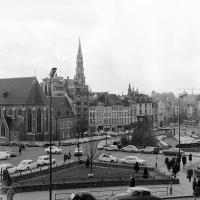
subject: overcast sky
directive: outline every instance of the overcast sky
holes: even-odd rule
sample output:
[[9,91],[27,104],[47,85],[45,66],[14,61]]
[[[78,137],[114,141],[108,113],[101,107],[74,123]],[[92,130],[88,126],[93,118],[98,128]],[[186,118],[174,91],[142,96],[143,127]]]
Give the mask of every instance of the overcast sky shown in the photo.
[[[0,78],[36,76],[40,82],[49,72],[52,67],[58,67],[58,75],[73,78],[75,73],[76,62],[76,58],[78,47],[78,38],[81,38],[83,56],[86,79],[86,83],[91,87],[93,91],[106,91],[119,94],[127,93],[128,83],[137,88],[142,92],[150,94],[152,90],[160,92],[171,91],[176,93],[182,91],[177,89],[200,88],[200,1],[169,0],[77,0],[0,0]],[[196,89],[196,93],[200,91]]]

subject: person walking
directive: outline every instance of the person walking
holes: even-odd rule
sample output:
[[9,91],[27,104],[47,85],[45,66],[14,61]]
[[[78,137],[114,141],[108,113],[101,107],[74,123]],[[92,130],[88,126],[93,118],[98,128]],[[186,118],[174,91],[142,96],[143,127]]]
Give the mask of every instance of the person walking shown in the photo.
[[20,145],[19,149],[19,153],[21,157],[21,152],[22,150]]
[[197,183],[196,176],[193,180],[192,186],[193,190],[193,193],[195,193],[195,190],[197,186]]
[[187,177],[189,180],[189,182],[191,182],[191,178],[193,175],[193,170],[192,169],[188,169],[187,173]]
[[64,164],[67,160],[67,154],[65,152],[64,157]]
[[132,175],[130,178],[130,182],[129,186],[131,187],[135,187],[135,179]]

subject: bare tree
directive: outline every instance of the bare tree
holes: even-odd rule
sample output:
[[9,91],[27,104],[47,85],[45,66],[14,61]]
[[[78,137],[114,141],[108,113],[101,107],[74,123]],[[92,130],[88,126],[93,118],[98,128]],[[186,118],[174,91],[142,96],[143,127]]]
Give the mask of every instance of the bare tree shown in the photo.
[[100,151],[99,153],[97,146],[97,143],[96,142],[94,143],[89,143],[86,148],[86,153],[88,160],[89,158],[90,164],[90,172],[92,175],[93,171],[93,163],[96,158],[100,155]]

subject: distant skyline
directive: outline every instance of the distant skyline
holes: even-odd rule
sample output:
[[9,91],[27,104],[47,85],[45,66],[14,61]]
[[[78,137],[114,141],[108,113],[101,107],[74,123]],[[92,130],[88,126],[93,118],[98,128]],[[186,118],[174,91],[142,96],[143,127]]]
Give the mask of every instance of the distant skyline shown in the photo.
[[[156,0],[83,0],[31,0],[8,0],[0,0],[0,78],[23,77],[36,76],[39,81],[48,76],[52,67],[57,67],[59,76],[74,78],[76,63],[76,57],[78,49],[78,38],[80,37],[81,41],[86,82],[93,91],[107,91],[111,93],[122,94],[127,93],[129,83],[143,93],[150,94],[153,90],[157,92],[173,92],[176,94],[181,92],[185,89],[195,88],[200,89],[200,2],[196,0],[191,1],[187,0],[170,0],[166,1]],[[197,94],[200,90],[192,90]],[[191,89],[186,92],[191,93]]]

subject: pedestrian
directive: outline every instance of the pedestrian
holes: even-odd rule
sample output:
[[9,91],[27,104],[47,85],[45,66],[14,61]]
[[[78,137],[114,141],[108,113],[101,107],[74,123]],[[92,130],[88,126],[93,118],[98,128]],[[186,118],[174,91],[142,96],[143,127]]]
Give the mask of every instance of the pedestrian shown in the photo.
[[137,174],[139,170],[139,166],[138,162],[136,162],[134,168],[134,169]]
[[189,157],[189,161],[192,162],[192,154],[190,152]]
[[189,182],[191,182],[191,178],[193,175],[193,170],[192,169],[188,169],[187,173],[187,177],[189,180]]
[[86,163],[86,168],[89,168],[90,164],[89,158],[87,158]]
[[143,178],[145,179],[149,178],[147,177],[149,176],[147,167],[145,165],[143,173]]
[[19,153],[21,157],[21,145],[19,148]]
[[193,188],[193,192],[194,192],[197,186],[197,183],[196,176],[193,180],[192,186]]
[[184,167],[187,163],[187,160],[186,156],[183,156],[182,159],[182,163]]
[[65,152],[64,157],[64,164],[67,160],[67,154]]
[[70,163],[71,155],[71,149],[68,154],[68,159]]
[[130,178],[130,182],[129,186],[131,187],[135,187],[135,179],[132,175]]

